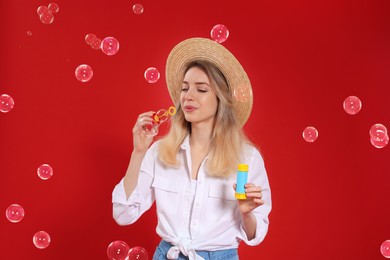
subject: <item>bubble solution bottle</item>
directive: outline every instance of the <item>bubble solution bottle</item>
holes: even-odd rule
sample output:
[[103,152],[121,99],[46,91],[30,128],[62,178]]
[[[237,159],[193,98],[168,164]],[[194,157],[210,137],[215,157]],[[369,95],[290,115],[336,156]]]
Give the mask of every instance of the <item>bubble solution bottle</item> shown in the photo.
[[247,183],[248,175],[248,165],[246,164],[239,164],[238,166],[237,177],[236,186],[236,190],[235,195],[236,199],[242,200],[247,199],[247,197],[245,193],[245,184]]

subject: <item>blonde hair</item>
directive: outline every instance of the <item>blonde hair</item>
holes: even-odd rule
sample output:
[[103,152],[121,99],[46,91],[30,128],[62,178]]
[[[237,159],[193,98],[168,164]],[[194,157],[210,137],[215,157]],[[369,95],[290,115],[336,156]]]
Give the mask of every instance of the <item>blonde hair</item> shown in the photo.
[[[189,63],[186,67],[183,77],[190,68],[197,67],[204,71],[209,78],[211,86],[216,94],[218,101],[218,105],[217,112],[215,117],[210,151],[208,157],[206,167],[209,175],[219,177],[225,177],[237,170],[237,166],[240,162],[243,145],[250,142],[239,125],[236,114],[233,108],[233,99],[231,91],[225,77],[216,66],[207,61],[202,61],[198,60]],[[176,114],[173,116],[170,129],[166,136],[161,139],[158,152],[160,161],[166,166],[171,167],[175,167],[179,166],[179,162],[176,157],[181,145],[187,135],[191,134],[191,123],[185,120],[184,114],[180,105],[180,100],[177,100],[175,106],[177,110]],[[175,87],[182,87],[180,85]]]

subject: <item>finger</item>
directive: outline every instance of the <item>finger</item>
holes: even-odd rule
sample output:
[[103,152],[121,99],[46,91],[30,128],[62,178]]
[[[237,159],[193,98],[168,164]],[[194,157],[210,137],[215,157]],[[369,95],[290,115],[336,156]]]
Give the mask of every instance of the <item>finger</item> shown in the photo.
[[263,190],[258,186],[252,186],[250,187],[246,187],[245,190],[247,193],[254,192],[260,192]]
[[258,198],[255,198],[254,200],[253,198],[253,202],[259,206],[264,204],[265,203],[264,200]]
[[261,199],[262,197],[262,193],[260,192],[256,192],[254,193],[246,193],[246,196],[249,198],[256,198]]
[[139,115],[137,121],[137,123],[142,121],[143,120],[153,120],[152,117],[152,116],[154,113],[153,111],[149,111]]
[[246,183],[245,186],[245,188],[250,188],[257,187],[261,187],[256,185],[257,184],[251,183]]
[[144,126],[152,123],[153,119],[149,117],[143,117],[139,119],[138,118],[136,125],[137,126]]
[[138,116],[140,117],[150,117],[156,112],[154,111],[149,111],[144,113],[143,113]]
[[153,121],[152,114],[153,116],[153,111],[149,111],[151,112],[147,112],[140,115],[139,116],[134,126],[134,130],[137,132],[138,129],[143,127],[144,126],[152,123]]

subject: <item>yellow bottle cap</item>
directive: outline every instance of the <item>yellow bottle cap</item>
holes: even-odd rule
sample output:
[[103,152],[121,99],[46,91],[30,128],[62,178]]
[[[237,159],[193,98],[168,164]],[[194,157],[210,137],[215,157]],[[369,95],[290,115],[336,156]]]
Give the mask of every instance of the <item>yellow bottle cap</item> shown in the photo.
[[247,196],[245,194],[239,193],[235,193],[235,195],[236,199],[243,200],[243,199],[247,199]]
[[244,171],[242,172],[248,171],[248,165],[246,164],[238,164],[238,171]]

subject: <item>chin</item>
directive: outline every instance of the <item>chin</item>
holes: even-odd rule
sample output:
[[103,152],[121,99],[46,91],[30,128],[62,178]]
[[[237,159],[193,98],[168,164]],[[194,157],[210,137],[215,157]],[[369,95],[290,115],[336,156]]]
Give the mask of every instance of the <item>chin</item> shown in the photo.
[[193,123],[194,121],[191,117],[185,116],[185,120],[190,123]]

